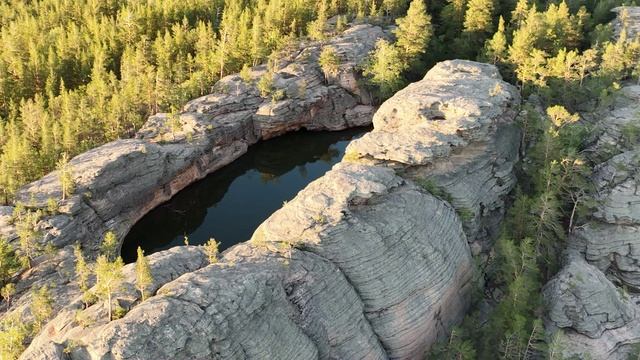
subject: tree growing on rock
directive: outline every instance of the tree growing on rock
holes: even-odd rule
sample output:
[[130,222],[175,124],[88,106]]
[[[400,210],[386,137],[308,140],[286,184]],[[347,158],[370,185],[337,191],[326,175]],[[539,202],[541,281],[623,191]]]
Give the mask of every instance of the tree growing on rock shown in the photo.
[[122,270],[124,264],[121,258],[119,257],[114,261],[110,261],[106,255],[100,255],[97,259],[95,267],[96,279],[95,291],[97,295],[103,299],[108,310],[108,319],[110,322],[113,318],[112,313],[112,295],[121,288],[124,277]]
[[150,265],[148,259],[144,256],[144,252],[139,246],[137,249],[136,272],[136,288],[140,291],[141,297],[141,301],[144,301],[146,299],[146,295],[145,291],[153,284],[153,277],[151,273]]
[[38,223],[40,220],[41,215],[40,211],[32,212],[34,211],[25,211],[24,213],[19,215],[16,222],[16,228],[19,239],[20,249],[20,261],[24,267],[31,268],[33,260],[40,254],[42,248],[38,242],[40,234],[38,230]]
[[10,307],[12,298],[16,291],[16,289],[15,284],[11,283],[8,283],[0,289],[0,294],[7,304],[7,307]]
[[24,343],[29,333],[27,325],[20,317],[19,313],[11,313],[0,321],[0,359],[7,360],[15,360],[19,358],[20,354],[24,351],[25,347]]
[[10,244],[4,239],[0,237],[0,284],[4,284],[8,282],[12,275],[19,269],[20,265],[14,250]]
[[106,232],[100,247],[100,253],[105,256],[109,261],[113,261],[117,256],[118,240],[114,232],[109,231]]
[[69,158],[67,153],[63,153],[57,164],[58,175],[61,186],[62,200],[64,200],[70,196],[73,193],[75,184],[74,184],[72,168],[69,162]]
[[331,78],[337,76],[339,72],[340,59],[336,50],[331,46],[325,46],[322,51],[319,57],[318,62],[324,72],[325,78],[327,81]]
[[93,295],[90,291],[89,284],[89,278],[91,274],[91,268],[87,262],[85,258],[81,248],[79,244],[74,245],[74,255],[76,259],[75,269],[79,288],[81,289],[83,301],[86,307],[91,303],[93,299]]
[[375,51],[370,56],[369,61],[364,70],[364,75],[368,77],[370,83],[378,88],[381,97],[385,99],[391,96],[405,84],[405,81],[402,74],[406,67],[403,62],[399,49],[384,39],[377,40]]
[[34,332],[38,333],[45,321],[52,315],[53,311],[53,299],[51,294],[47,286],[43,286],[38,289],[33,291],[33,295],[31,307],[31,312],[34,318]]
[[219,253],[219,247],[220,243],[218,242],[213,238],[211,238],[205,245],[205,251],[208,257],[210,264],[218,263],[216,262],[218,261],[217,257]]

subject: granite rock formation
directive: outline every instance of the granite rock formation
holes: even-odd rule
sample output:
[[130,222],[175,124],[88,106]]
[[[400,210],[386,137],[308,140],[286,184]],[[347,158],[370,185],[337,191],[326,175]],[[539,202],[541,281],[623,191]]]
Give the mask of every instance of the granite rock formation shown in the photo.
[[[43,209],[45,214],[37,225],[41,244],[58,249],[55,253],[41,256],[35,260],[33,268],[17,277],[17,293],[11,309],[20,309],[27,317],[30,313],[24,310],[30,301],[26,293],[35,286],[47,285],[53,289],[57,309],[79,293],[72,282],[74,261],[71,246],[79,242],[88,258],[95,258],[104,234],[111,230],[121,239],[142,216],[190,184],[233,161],[246,152],[249,146],[258,141],[301,129],[318,130],[338,130],[370,124],[374,110],[367,91],[357,86],[358,64],[374,47],[377,39],[387,36],[379,26],[357,25],[324,44],[315,43],[303,44],[282,59],[273,71],[261,66],[252,69],[250,79],[232,75],[222,78],[212,89],[213,93],[188,102],[179,114],[159,114],[152,116],[134,138],[114,141],[76,156],[70,161],[75,187],[73,195],[62,201],[59,176],[56,171],[20,189],[16,199],[30,210]],[[317,61],[323,46],[334,46],[341,60],[337,77],[326,79]],[[18,237],[11,215],[15,210],[11,207],[1,207],[0,212],[0,235],[17,245]],[[269,94],[261,94],[256,85],[263,76],[271,76],[273,83]],[[50,200],[57,200],[57,210],[53,215],[47,211]]]
[[504,200],[517,181],[512,168],[518,159],[520,139],[518,127],[511,121],[518,114],[519,94],[514,87],[503,82],[495,66],[464,61],[448,61],[436,65],[422,82],[411,84],[382,105],[374,117],[374,130],[351,144],[347,150],[349,156],[374,164],[384,164],[393,168],[404,176],[424,185],[446,198],[461,214],[474,254],[490,249],[505,209]]
[[[163,258],[169,264],[195,257],[198,269],[175,277],[165,275],[157,292],[143,303],[127,289],[116,300],[131,309],[123,318],[105,323],[103,305],[95,304],[82,313],[92,321],[79,322],[70,315],[77,310],[78,299],[60,312],[37,337],[22,358],[57,359],[88,359],[323,358],[356,358],[379,359],[421,358],[435,340],[442,337],[464,317],[472,288],[478,284],[468,239],[477,239],[479,232],[467,213],[455,208],[455,198],[433,194],[434,188],[421,177],[435,172],[434,179],[477,176],[487,186],[495,186],[506,194],[513,184],[512,163],[517,155],[518,132],[512,129],[519,98],[514,88],[500,80],[495,67],[466,61],[450,61],[437,65],[424,79],[391,98],[376,115],[373,133],[350,146],[350,154],[323,177],[315,181],[258,227],[251,240],[225,251],[217,262],[200,268],[202,254],[192,247],[180,247],[151,256],[154,270]],[[503,206],[503,193],[490,198],[480,194],[479,200],[469,199],[465,206],[479,219]],[[435,119],[410,113],[391,118],[392,109],[407,100],[407,107],[427,114],[435,98],[440,98],[446,111]],[[421,162],[405,163],[384,157],[386,145],[389,153],[402,153]],[[516,155],[506,156],[501,149],[511,145]],[[159,136],[146,132],[145,137]]]

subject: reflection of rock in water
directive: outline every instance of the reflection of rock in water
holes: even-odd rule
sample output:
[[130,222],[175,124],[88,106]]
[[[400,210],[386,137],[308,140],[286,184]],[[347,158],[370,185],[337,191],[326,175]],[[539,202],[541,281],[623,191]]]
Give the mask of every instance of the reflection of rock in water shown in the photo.
[[[285,193],[299,190],[310,181],[321,174],[310,173],[308,165],[319,162],[330,165],[339,161],[347,144],[335,145],[364,133],[367,129],[356,129],[333,133],[327,132],[316,133],[308,132],[300,132],[260,143],[251,148],[248,153],[229,165],[179,193],[168,202],[151,211],[133,227],[124,241],[122,248],[122,255],[126,262],[134,261],[137,247],[141,246],[149,253],[175,245],[181,245],[183,236],[193,234],[210,220],[206,218],[228,194],[230,188],[235,181],[250,181],[252,173],[257,175],[257,183],[250,186],[256,189],[269,184],[284,188],[282,196],[275,203],[278,207],[289,198]],[[266,199],[267,195],[275,197],[280,194],[250,194],[251,189],[243,189],[241,194],[236,194],[245,204],[232,204],[236,207],[241,207],[248,203],[255,207],[264,207],[266,211],[273,198]],[[244,216],[236,221],[225,225],[229,227],[246,227],[255,220]],[[293,184],[283,183],[281,177],[295,169],[297,181]],[[247,238],[241,238],[231,242],[223,240],[223,249]],[[207,240],[190,237],[190,243],[194,245]],[[261,215],[260,221],[269,216],[270,212]],[[227,209],[231,211],[241,211],[237,209]],[[208,234],[208,236],[217,236],[217,234]]]
[[278,175],[264,172],[260,172],[260,178],[263,183],[266,183],[274,180],[277,176]]

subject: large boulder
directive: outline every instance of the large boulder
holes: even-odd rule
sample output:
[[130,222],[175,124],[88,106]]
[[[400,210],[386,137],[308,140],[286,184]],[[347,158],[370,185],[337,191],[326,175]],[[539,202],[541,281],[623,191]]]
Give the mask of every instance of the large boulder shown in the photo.
[[565,354],[596,359],[626,359],[634,344],[640,343],[640,309],[637,304],[637,297],[640,287],[640,199],[638,193],[640,150],[635,134],[640,125],[637,115],[639,110],[640,86],[630,85],[622,88],[610,105],[591,116],[594,127],[594,139],[587,152],[596,165],[591,179],[594,186],[595,204],[586,221],[578,225],[568,239],[568,255],[563,269],[546,286],[544,292],[549,311],[547,315],[549,333],[558,334]]
[[640,176],[640,149],[635,149],[615,156],[606,162],[596,167],[593,179],[596,187],[596,194],[597,205],[592,215],[592,219],[578,228],[571,240],[572,246],[582,251],[587,261],[596,266],[602,271],[615,278],[624,285],[634,289],[640,289],[640,196],[637,191],[638,183]]
[[391,166],[404,176],[421,184],[450,201],[462,216],[469,240],[475,250],[489,250],[505,208],[505,198],[517,182],[512,168],[518,159],[520,139],[518,127],[512,122],[517,113],[520,99],[518,91],[511,85],[503,82],[495,66],[460,60],[440,62],[424,76],[423,80],[409,85],[383,104],[373,118],[374,130],[349,145],[347,153],[350,158],[356,158],[360,161]]
[[630,322],[636,314],[635,304],[631,302],[629,296],[625,296],[622,291],[617,291],[614,285],[596,268],[578,258],[565,267],[550,281],[546,284],[543,292],[550,321],[558,328],[570,328],[591,338],[599,338],[605,331],[621,327]]
[[640,34],[640,7],[636,6],[620,6],[622,7],[617,7],[611,10],[617,14],[616,18],[613,22],[614,29],[618,35],[624,30],[628,39],[633,39]]
[[555,341],[555,346],[565,358],[614,359],[627,359],[631,345],[640,341],[640,322],[638,318],[640,308],[625,290],[618,288],[607,279],[605,275],[596,268],[588,264],[577,255],[544,287],[543,293],[547,309],[547,330]]

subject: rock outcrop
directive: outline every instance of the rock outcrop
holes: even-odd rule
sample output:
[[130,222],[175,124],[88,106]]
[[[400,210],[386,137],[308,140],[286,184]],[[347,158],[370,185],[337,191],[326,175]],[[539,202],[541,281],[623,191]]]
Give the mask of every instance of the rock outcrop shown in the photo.
[[[71,321],[73,304],[63,310],[34,341],[22,358],[57,359],[102,359],[309,358],[381,359],[422,358],[433,342],[446,334],[465,314],[472,288],[478,284],[468,239],[477,238],[479,232],[468,217],[449,203],[454,197],[431,194],[435,190],[422,179],[433,171],[442,179],[478,176],[482,182],[506,192],[513,185],[511,167],[516,155],[506,157],[501,149],[506,143],[517,148],[519,133],[512,128],[519,97],[514,88],[501,81],[495,67],[466,61],[450,61],[438,65],[420,81],[390,99],[375,116],[375,131],[350,147],[351,154],[267,219],[255,232],[250,242],[239,244],[224,252],[218,262],[184,274],[160,287],[153,296],[142,303],[125,291],[117,300],[134,305],[123,318],[106,323],[99,318],[104,312],[99,303],[81,313],[96,322]],[[491,197],[479,196],[480,201],[470,200],[464,205],[479,219],[502,206],[502,195]],[[440,99],[446,111],[436,118],[416,115],[432,110],[434,99]],[[394,107],[400,107],[404,100],[416,111],[392,117]],[[407,153],[404,157],[386,159],[383,153]],[[171,249],[175,254],[187,249],[200,259],[193,247]],[[480,92],[466,91],[479,86]],[[165,257],[161,251],[153,257]],[[420,159],[413,163],[404,159]]]
[[431,190],[450,201],[462,216],[469,240],[476,255],[482,250],[488,251],[505,209],[504,199],[516,183],[513,167],[518,159],[520,141],[519,130],[512,120],[518,113],[519,95],[513,86],[503,82],[495,66],[463,61],[442,62],[429,71],[428,79],[410,85],[380,107],[374,118],[374,130],[351,144],[346,151],[351,156],[370,163],[391,166],[404,176],[424,185]]
[[586,222],[579,225],[569,239],[568,253],[564,268],[545,286],[544,295],[549,311],[547,318],[547,329],[552,337],[560,333],[559,339],[565,356],[588,357],[592,359],[626,359],[634,344],[640,343],[640,308],[637,295],[640,290],[640,199],[638,194],[640,155],[640,147],[634,135],[640,127],[640,86],[628,85],[620,91],[614,103],[597,116],[595,127],[595,140],[588,151],[593,161],[605,160],[595,167],[592,177],[596,205]]
[[609,281],[601,271],[577,256],[545,286],[544,293],[548,314],[547,330],[551,333],[557,348],[564,357],[599,359],[626,359],[631,344],[640,342],[640,322],[638,318],[640,308],[629,294]]
[[[19,276],[13,308],[25,306],[30,300],[22,294],[35,286],[47,285],[55,289],[56,309],[79,293],[72,283],[74,258],[70,246],[80,242],[86,255],[94,259],[105,232],[112,231],[121,239],[143,215],[187,186],[233,161],[246,152],[248,147],[258,141],[301,129],[318,130],[338,130],[370,124],[374,110],[367,91],[357,86],[358,65],[374,47],[376,40],[386,36],[380,27],[358,24],[324,45],[317,43],[303,44],[271,70],[264,66],[252,68],[249,78],[232,75],[225,77],[214,86],[213,93],[188,102],[179,114],[158,114],[150,118],[134,139],[117,140],[81,154],[70,161],[75,187],[74,194],[63,201],[59,177],[56,171],[20,189],[16,199],[30,210],[43,209],[45,214],[38,224],[42,245],[52,246],[58,253],[42,256],[35,260],[33,268]],[[327,80],[318,63],[318,58],[323,46],[335,47],[340,60],[338,75]],[[13,208],[4,206],[0,211],[0,236],[17,243],[18,237],[12,218]],[[265,76],[273,80],[268,94],[259,92],[257,84]],[[53,199],[58,208],[53,215],[48,210]]]

